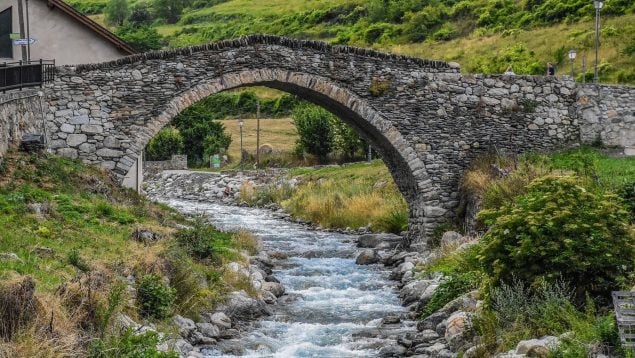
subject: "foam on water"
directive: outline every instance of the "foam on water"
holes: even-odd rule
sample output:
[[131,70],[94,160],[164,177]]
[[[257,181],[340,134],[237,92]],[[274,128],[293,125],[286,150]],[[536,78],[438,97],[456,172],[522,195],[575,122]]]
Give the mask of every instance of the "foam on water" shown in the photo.
[[[303,226],[276,218],[271,212],[264,210],[182,200],[168,200],[168,204],[186,213],[201,213],[209,217],[216,226],[225,230],[247,229],[261,238],[265,250],[282,252],[290,256],[274,268],[274,274],[285,287],[287,293],[300,297],[285,304],[276,306],[276,314],[256,323],[254,330],[241,339],[247,357],[320,357],[339,358],[375,356],[379,349],[390,342],[377,333],[381,318],[388,315],[404,313],[392,284],[388,279],[389,272],[374,265],[360,266],[355,264],[355,248],[353,236],[335,233],[308,230]],[[203,352],[210,357],[233,357],[214,350]],[[400,329],[413,329],[408,325]]]

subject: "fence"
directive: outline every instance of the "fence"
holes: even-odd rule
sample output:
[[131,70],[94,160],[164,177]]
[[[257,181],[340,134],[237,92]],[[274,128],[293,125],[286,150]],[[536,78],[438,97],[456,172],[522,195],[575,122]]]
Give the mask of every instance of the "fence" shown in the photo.
[[55,60],[40,60],[38,61],[23,61],[7,63],[0,63],[0,89],[4,92],[8,90],[40,86],[40,87],[45,83],[53,81],[55,74]]

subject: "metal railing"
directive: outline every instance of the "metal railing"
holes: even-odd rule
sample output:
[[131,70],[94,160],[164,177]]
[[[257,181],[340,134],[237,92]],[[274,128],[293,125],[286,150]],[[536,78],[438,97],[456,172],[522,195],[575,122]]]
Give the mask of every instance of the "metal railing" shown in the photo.
[[24,61],[0,63],[0,90],[4,92],[8,90],[25,88],[30,87],[40,87],[45,83],[53,81],[55,76],[55,60],[39,60],[37,61]]

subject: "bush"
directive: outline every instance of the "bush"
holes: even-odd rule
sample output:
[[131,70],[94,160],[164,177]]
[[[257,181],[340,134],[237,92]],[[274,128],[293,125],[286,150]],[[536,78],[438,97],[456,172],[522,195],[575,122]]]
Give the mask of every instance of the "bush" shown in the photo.
[[155,274],[151,274],[143,276],[143,277],[138,284],[137,291],[137,299],[140,309],[141,315],[160,319],[166,318],[170,313],[171,309],[176,297],[175,289],[163,283],[160,277]]
[[91,358],[179,358],[178,354],[174,352],[161,352],[156,349],[161,340],[157,332],[152,331],[148,331],[138,335],[131,327],[121,333],[121,335],[113,336],[106,340],[102,339],[95,340],[92,344],[88,356]]
[[203,218],[197,217],[192,228],[180,230],[175,236],[178,242],[186,251],[190,255],[199,259],[213,259],[215,255],[221,254],[227,252],[231,246],[231,234],[218,231],[215,227],[204,222]]
[[129,15],[130,11],[129,5],[127,0],[110,0],[105,10],[106,19],[108,23],[112,25],[121,26]]
[[533,181],[527,188],[527,194],[519,196],[512,205],[505,205],[499,209],[483,210],[478,218],[491,227],[483,238],[480,259],[483,268],[495,281],[510,282],[514,276],[525,283],[533,284],[543,279],[548,281],[565,280],[576,288],[576,298],[581,301],[587,293],[607,298],[611,290],[619,287],[634,268],[634,237],[628,226],[629,215],[614,195],[592,193],[582,188],[573,177],[547,177]]
[[293,114],[294,122],[298,131],[299,138],[297,144],[297,150],[302,153],[305,152],[317,156],[321,162],[325,162],[328,154],[332,151],[332,130],[331,123],[333,115],[324,109],[316,106],[306,105],[296,109]]
[[[118,36],[131,45],[137,50],[142,52],[161,49],[166,43],[165,39],[153,28],[146,24],[140,25],[127,24],[119,28],[116,32]],[[139,14],[138,16],[143,16]]]
[[183,138],[178,129],[169,127],[161,130],[156,136],[151,139],[146,148],[147,160],[153,161],[170,160],[172,155],[178,154],[182,152],[184,147]]

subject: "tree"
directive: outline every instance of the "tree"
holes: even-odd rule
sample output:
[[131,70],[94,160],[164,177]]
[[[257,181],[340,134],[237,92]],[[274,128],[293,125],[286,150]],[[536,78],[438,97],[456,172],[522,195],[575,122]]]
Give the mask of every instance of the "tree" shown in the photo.
[[148,160],[169,160],[173,154],[178,154],[182,152],[183,148],[183,138],[178,129],[169,127],[161,130],[155,137],[151,139],[146,148],[146,153]]
[[183,9],[189,5],[189,1],[179,0],[154,0],[153,4],[157,17],[165,19],[168,24],[172,24],[176,23],[179,19],[182,13]]
[[317,156],[321,162],[325,162],[328,154],[332,151],[332,135],[331,118],[334,115],[322,108],[310,105],[297,107],[293,114],[294,122],[298,131],[299,137],[296,145],[299,152],[305,152]]
[[195,164],[199,164],[204,161],[204,157],[206,154],[206,144],[208,152],[216,148],[221,148],[226,150],[231,142],[231,136],[227,135],[223,124],[217,121],[203,120],[198,121],[194,118],[189,122],[180,116],[179,127],[184,139],[184,151],[188,156],[188,161]]
[[148,25],[134,26],[132,24],[128,24],[121,27],[116,31],[117,35],[136,49],[140,51],[144,51],[157,50],[162,48],[165,42],[163,38],[156,30]]
[[366,149],[366,144],[359,136],[355,130],[338,118],[334,116],[330,117],[333,136],[333,146],[334,150],[340,152],[346,160],[354,159],[357,153]]
[[136,4],[133,8],[131,13],[128,18],[128,22],[133,26],[138,27],[142,25],[148,25],[153,19],[151,14],[145,4]]
[[110,0],[106,8],[106,12],[105,13],[107,22],[112,25],[121,26],[129,15],[130,11],[129,5],[127,0]]

